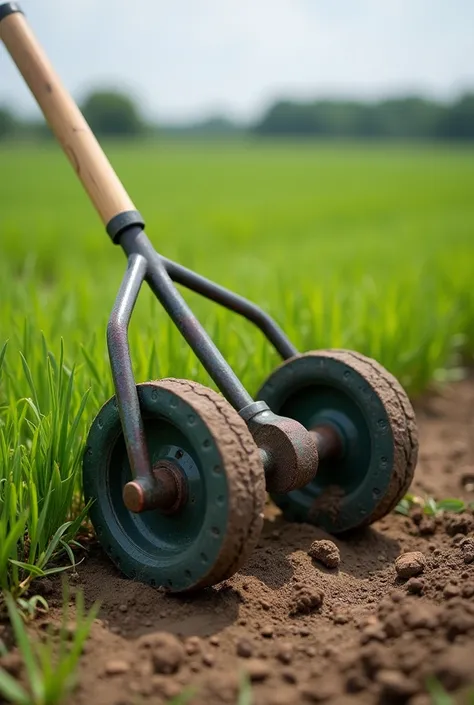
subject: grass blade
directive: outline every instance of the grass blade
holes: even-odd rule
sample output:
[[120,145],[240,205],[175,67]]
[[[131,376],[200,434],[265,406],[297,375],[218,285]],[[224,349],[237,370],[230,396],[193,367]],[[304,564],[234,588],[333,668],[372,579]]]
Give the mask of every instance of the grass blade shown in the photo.
[[31,705],[31,701],[29,696],[26,692],[12,676],[0,667],[0,692],[5,699],[15,705]]
[[44,698],[43,684],[40,670],[37,663],[25,628],[21,617],[17,609],[11,594],[7,593],[5,597],[10,620],[15,636],[16,641],[21,652],[24,661],[32,691],[37,703],[41,703]]

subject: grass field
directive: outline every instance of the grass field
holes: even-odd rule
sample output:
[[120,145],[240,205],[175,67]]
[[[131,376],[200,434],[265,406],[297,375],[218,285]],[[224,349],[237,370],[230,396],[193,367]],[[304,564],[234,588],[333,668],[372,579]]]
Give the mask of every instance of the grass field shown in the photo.
[[[328,346],[352,348],[376,358],[401,379],[412,395],[421,393],[435,379],[443,379],[443,370],[471,358],[474,351],[474,290],[471,283],[474,254],[474,149],[399,145],[214,144],[106,145],[107,153],[147,223],[147,232],[157,249],[259,303],[272,314],[302,351]],[[106,323],[126,264],[122,252],[112,246],[80,185],[58,147],[22,147],[0,149],[0,440],[0,583],[19,597],[60,551],[68,552],[82,518],[81,506],[74,502],[79,483],[83,437],[97,409],[113,391],[105,340]],[[132,320],[130,341],[137,382],[161,376],[189,377],[214,386],[146,288],[141,295]],[[251,324],[193,295],[184,294],[250,392],[255,391],[278,359]]]
[[[463,334],[465,349],[473,349],[471,266],[474,246],[473,150],[423,147],[287,146],[180,145],[159,147],[107,147],[107,152],[136,204],[146,217],[148,234],[158,250],[257,301],[274,315],[296,344],[306,349],[328,345],[354,347],[378,358],[402,378],[412,392],[419,391],[449,358],[451,348]],[[104,329],[125,265],[123,253],[112,245],[62,153],[54,148],[1,151],[1,337],[12,339],[8,360],[19,362],[13,351],[27,321],[32,338],[30,355],[40,350],[35,338],[42,329],[49,344],[57,351],[59,338],[64,337],[67,361],[83,364],[80,346],[85,346],[101,370],[105,362]],[[139,379],[151,374],[202,375],[178,337],[172,337],[165,318],[146,291],[133,319],[131,338]],[[218,342],[247,385],[252,389],[274,362],[264,356],[261,338],[245,323],[190,297],[211,332],[216,325],[226,332]],[[81,387],[89,386],[88,371],[82,368]],[[96,394],[109,393],[108,375],[103,376],[105,388]]]

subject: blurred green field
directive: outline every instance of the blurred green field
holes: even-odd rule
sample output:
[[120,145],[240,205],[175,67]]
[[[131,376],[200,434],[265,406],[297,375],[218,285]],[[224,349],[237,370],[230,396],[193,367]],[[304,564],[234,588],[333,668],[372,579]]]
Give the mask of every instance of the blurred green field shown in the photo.
[[[420,391],[453,359],[453,351],[461,345],[467,354],[474,350],[474,295],[471,283],[474,257],[474,149],[404,145],[352,145],[183,143],[143,145],[105,145],[106,152],[147,222],[148,235],[160,251],[251,298],[270,311],[302,350],[326,346],[351,347],[377,358],[400,378],[412,394]],[[112,390],[105,346],[105,326],[126,263],[121,250],[111,245],[82,188],[57,146],[3,148],[0,152],[1,244],[0,275],[1,287],[0,340],[10,339],[7,361],[19,366],[18,349],[41,364],[40,330],[53,350],[64,338],[66,361],[78,363],[80,384],[85,389],[92,385],[96,403]],[[135,312],[130,337],[137,380],[157,375],[191,376],[212,384],[150,295],[144,291]],[[249,389],[254,390],[277,359],[250,324],[194,296],[185,295]],[[81,347],[97,369],[96,379]]]

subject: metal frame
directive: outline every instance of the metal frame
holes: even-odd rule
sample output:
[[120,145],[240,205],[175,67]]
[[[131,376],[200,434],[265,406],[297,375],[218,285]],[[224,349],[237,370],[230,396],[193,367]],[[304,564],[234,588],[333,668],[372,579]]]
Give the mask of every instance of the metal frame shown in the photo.
[[137,390],[132,367],[128,339],[128,330],[135,303],[145,280],[224,396],[245,419],[252,417],[253,406],[256,413],[262,405],[254,401],[195,316],[173,283],[177,283],[235,312],[255,324],[285,361],[299,352],[272,318],[256,305],[229,290],[158,254],[140,225],[135,225],[124,230],[116,240],[127,256],[127,267],[107,327],[107,342],[118,408],[133,476],[148,494],[154,481],[147,449]]

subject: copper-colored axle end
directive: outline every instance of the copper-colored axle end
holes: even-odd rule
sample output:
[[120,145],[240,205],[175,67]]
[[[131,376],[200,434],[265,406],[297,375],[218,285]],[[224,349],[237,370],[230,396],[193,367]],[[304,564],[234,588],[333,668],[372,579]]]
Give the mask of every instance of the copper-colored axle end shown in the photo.
[[153,468],[154,482],[146,478],[141,478],[128,482],[123,489],[123,500],[128,510],[135,513],[139,513],[149,510],[159,510],[168,515],[177,511],[187,502],[187,485],[185,476],[180,468],[174,462],[167,460],[161,460]]

